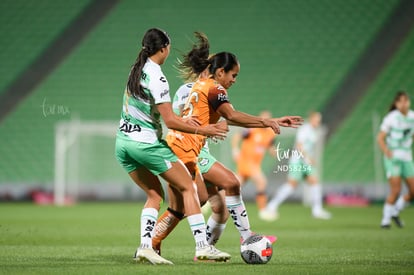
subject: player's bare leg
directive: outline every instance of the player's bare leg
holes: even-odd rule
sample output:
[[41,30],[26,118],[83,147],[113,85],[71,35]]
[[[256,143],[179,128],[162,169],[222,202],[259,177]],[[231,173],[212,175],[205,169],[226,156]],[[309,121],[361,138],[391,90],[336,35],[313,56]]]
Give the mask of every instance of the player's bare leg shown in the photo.
[[262,219],[269,221],[273,221],[277,219],[278,219],[279,215],[278,210],[279,206],[292,194],[296,187],[298,183],[297,181],[293,179],[289,179],[288,182],[284,183],[281,187],[279,187],[272,199],[269,202],[266,207],[262,212],[262,216],[261,214]]
[[147,200],[141,213],[141,222],[140,220],[141,228],[141,242],[134,255],[134,259],[139,262],[148,262],[152,264],[171,264],[173,263],[158,255],[152,248],[152,241],[155,231],[155,226],[160,206],[160,204],[164,198],[164,193],[160,182],[158,178],[145,168],[142,167],[129,173],[129,174],[132,179],[147,195]]
[[401,177],[390,177],[388,181],[389,181],[390,191],[389,195],[388,195],[384,204],[382,221],[381,222],[381,227],[385,229],[386,229],[390,228],[392,216],[395,210],[393,209],[395,209],[394,205],[401,191]]
[[392,214],[392,219],[397,226],[401,228],[404,227],[404,222],[400,219],[399,215],[402,210],[410,204],[410,202],[414,197],[414,178],[410,177],[405,179],[408,190],[408,193],[404,195],[400,195],[400,196],[397,200],[394,206],[394,210]]
[[330,213],[323,209],[323,205],[322,190],[321,186],[319,183],[318,178],[312,175],[311,175],[307,177],[307,181],[310,185],[311,200],[312,214],[314,218],[323,219],[330,219],[332,215]]
[[267,180],[265,176],[261,170],[259,170],[251,176],[251,180],[252,180],[256,188],[256,204],[259,211],[259,217],[263,219],[262,216],[263,211],[267,204],[267,193],[266,195]]
[[[179,191],[179,195],[175,198],[182,200],[185,206],[185,209],[181,209],[187,217],[188,222],[192,231],[196,245],[196,255],[197,259],[202,260],[227,261],[232,257],[229,254],[221,251],[212,246],[207,243],[206,228],[204,217],[201,212],[200,204],[198,198],[196,187],[188,173],[189,173],[181,161],[178,161],[172,164],[176,169],[171,169],[161,175],[169,184]],[[172,195],[177,195],[173,191]],[[192,170],[196,172],[196,169]],[[186,172],[187,178],[185,175]]]

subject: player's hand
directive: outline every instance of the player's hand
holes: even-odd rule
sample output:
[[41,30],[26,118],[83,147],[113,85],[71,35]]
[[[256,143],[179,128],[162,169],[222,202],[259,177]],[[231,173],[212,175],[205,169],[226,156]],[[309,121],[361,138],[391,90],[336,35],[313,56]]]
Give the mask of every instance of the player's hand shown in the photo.
[[199,127],[197,131],[198,134],[204,135],[211,138],[216,139],[222,140],[226,138],[228,130],[227,123],[225,127],[223,124],[210,124],[208,125],[203,127]]
[[188,124],[195,127],[200,126],[201,124],[197,117],[198,116],[190,116],[192,117],[183,118],[183,121]]
[[278,117],[277,121],[280,126],[285,127],[297,128],[302,125],[303,121],[304,121],[302,117],[300,116],[284,116],[279,118]]
[[[223,120],[215,124],[215,125],[217,128],[227,132],[229,131],[228,124],[226,120]],[[212,137],[212,139],[214,142],[218,142],[219,140],[223,140],[227,137],[225,136],[226,137],[218,136],[214,136],[216,137]]]
[[262,122],[265,127],[267,127],[271,128],[274,132],[276,134],[280,134],[280,129],[279,124],[277,120],[278,119],[264,119]]

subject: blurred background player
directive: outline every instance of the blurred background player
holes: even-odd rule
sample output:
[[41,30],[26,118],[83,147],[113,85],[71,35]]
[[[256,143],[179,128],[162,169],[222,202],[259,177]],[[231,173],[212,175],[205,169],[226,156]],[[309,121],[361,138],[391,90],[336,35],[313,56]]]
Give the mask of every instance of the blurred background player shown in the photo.
[[[390,189],[389,193],[384,204],[383,213],[381,224],[381,228],[390,228],[392,219],[398,227],[403,227],[403,224],[399,217],[399,213],[407,206],[414,196],[414,166],[412,158],[412,139],[414,132],[414,113],[410,108],[410,99],[408,94],[403,91],[399,91],[396,95],[390,108],[389,112],[383,119],[377,139],[380,148],[384,155],[384,163],[386,175],[389,183]],[[404,196],[397,197],[401,194],[401,182],[403,178],[406,182],[409,192]]]
[[[235,133],[232,138],[232,150],[233,158],[237,166],[237,173],[242,185],[251,178],[256,188],[256,202],[260,219],[263,213],[262,210],[267,206],[267,196],[266,192],[267,180],[261,168],[262,161],[267,150],[274,157],[276,153],[276,149],[274,145],[276,135],[270,128],[251,128]],[[263,111],[258,115],[265,119],[273,117],[269,111]]]
[[321,123],[322,118],[320,112],[311,112],[309,116],[308,122],[298,129],[295,144],[295,149],[298,154],[292,154],[289,163],[289,167],[288,182],[284,183],[277,191],[266,207],[262,212],[261,217],[269,221],[275,220],[279,217],[278,210],[279,206],[293,193],[299,182],[305,179],[310,186],[311,206],[312,216],[321,219],[331,219],[331,214],[322,208],[322,190],[316,173],[315,162],[315,147],[317,143],[318,137],[317,131]]

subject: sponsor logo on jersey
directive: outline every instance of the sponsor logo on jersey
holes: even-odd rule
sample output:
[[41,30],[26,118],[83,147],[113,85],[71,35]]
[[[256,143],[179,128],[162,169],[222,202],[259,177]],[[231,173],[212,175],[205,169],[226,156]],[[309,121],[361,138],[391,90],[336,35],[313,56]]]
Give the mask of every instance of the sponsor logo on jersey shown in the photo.
[[169,90],[167,90],[165,89],[160,95],[161,99],[162,98],[165,96],[169,94]]
[[163,76],[161,76],[159,80],[164,83],[168,82],[167,81],[165,77]]
[[218,101],[228,101],[228,98],[226,94],[225,93],[221,93],[219,94],[218,95]]
[[187,97],[188,99],[189,94],[185,94],[187,95],[183,95],[181,98],[181,101],[184,101]]
[[141,132],[141,128],[140,126],[136,124],[132,124],[130,123],[126,120],[124,120],[124,122],[120,125],[119,130],[123,132],[129,133],[136,132]]

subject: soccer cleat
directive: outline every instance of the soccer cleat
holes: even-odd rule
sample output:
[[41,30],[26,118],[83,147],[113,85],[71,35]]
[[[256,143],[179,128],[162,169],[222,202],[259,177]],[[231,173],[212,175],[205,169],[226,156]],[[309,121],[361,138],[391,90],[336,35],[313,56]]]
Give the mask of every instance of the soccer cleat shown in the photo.
[[322,209],[318,211],[314,211],[312,214],[314,218],[328,220],[329,218],[330,220],[332,216],[331,213],[325,210]]
[[393,216],[392,219],[396,225],[400,228],[403,228],[404,227],[404,223],[400,218],[399,216]]
[[381,224],[381,228],[384,229],[390,229],[391,227],[391,225],[389,224]]
[[155,265],[159,265],[164,264],[169,265],[173,265],[173,263],[163,258],[154,251],[153,249],[149,248],[138,248],[135,253],[134,258],[135,261],[141,263],[149,263]]
[[160,242],[154,246],[153,249],[157,254],[161,256],[161,242]]
[[199,261],[210,261],[221,262],[225,262],[231,259],[231,255],[225,252],[223,252],[217,249],[212,245],[208,245],[200,248],[198,246],[196,249],[196,253],[195,258]]
[[265,236],[272,244],[276,242],[278,238],[276,236],[270,235],[265,235]]
[[267,221],[271,222],[276,220],[280,217],[279,216],[278,212],[274,211],[272,211],[265,209],[263,209],[259,211],[259,218],[265,221]]

